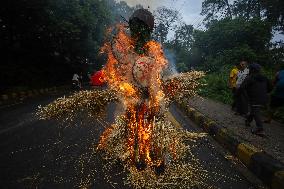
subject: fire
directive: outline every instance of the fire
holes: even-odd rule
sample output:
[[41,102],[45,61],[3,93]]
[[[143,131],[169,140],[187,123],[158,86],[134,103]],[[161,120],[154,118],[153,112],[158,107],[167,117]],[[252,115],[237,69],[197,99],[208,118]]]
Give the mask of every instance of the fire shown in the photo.
[[[114,37],[111,33],[112,29],[108,30],[108,34],[112,37],[112,41],[105,43],[102,49],[102,52],[107,54],[108,59],[104,69],[104,74],[110,88],[118,92],[121,101],[125,109],[125,115],[127,122],[127,126],[125,136],[127,138],[126,143],[127,149],[130,154],[130,161],[138,166],[155,165],[160,165],[162,161],[159,148],[151,143],[152,139],[152,132],[155,125],[155,120],[159,114],[164,110],[164,102],[165,95],[162,89],[161,73],[167,66],[168,62],[164,56],[162,48],[160,44],[154,41],[147,42],[144,46],[145,53],[139,54],[135,52],[134,40],[128,35],[124,25],[119,25],[115,28],[119,31]],[[109,135],[109,129],[106,135]],[[104,140],[102,140],[100,144],[102,144]]]

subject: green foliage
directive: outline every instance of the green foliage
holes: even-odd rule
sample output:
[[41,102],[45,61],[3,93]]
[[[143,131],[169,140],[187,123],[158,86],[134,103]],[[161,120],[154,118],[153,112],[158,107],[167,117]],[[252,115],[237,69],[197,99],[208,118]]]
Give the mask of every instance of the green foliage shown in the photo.
[[192,25],[183,24],[176,30],[175,34],[175,38],[174,43],[184,50],[186,51],[190,51],[191,45],[193,42],[193,31],[194,29]]
[[[209,98],[222,103],[227,104],[231,104],[233,99],[232,93],[230,88],[228,86],[228,82],[230,70],[232,69],[232,66],[223,66],[222,68],[217,71],[209,73],[207,73],[205,77],[201,80],[202,85],[199,87],[198,92],[199,95],[204,97]],[[274,119],[275,119],[283,123],[284,123],[284,107],[279,107],[276,111],[274,115]],[[263,68],[262,73],[271,80],[272,80],[275,74],[275,70],[269,67],[265,68]]]
[[[276,70],[279,65],[283,64],[284,51],[282,42],[271,44],[272,32],[272,28],[278,27],[278,29],[283,31],[283,3],[279,1],[245,0],[236,1],[220,0],[204,0],[202,4],[202,10],[201,14],[206,17],[202,23],[206,26],[206,30],[186,30],[191,32],[186,32],[185,27],[179,27],[176,31],[175,38],[171,41],[167,42],[166,47],[175,52],[178,71],[187,71],[191,66],[208,72],[202,81],[205,85],[198,90],[200,95],[206,97],[228,104],[232,103],[232,93],[228,86],[229,72],[234,65],[242,60],[246,60],[249,62],[256,62],[262,65],[264,74],[270,79],[273,79]],[[282,116],[283,112],[281,109],[277,115]]]
[[105,61],[98,55],[99,50],[102,45],[106,28],[116,19],[121,11],[125,14],[132,9],[128,7],[126,3],[117,3],[113,0],[102,1],[100,0],[36,0],[11,0],[7,1],[1,1],[0,10],[0,49],[3,62],[0,66],[0,91],[21,87],[35,88],[36,87],[60,85],[70,81],[74,72],[86,72],[93,64],[98,70]]
[[[257,51],[261,51],[267,49],[266,46],[269,42],[271,38],[271,32],[269,26],[264,22],[258,19],[254,19],[249,21],[239,18],[241,19],[226,19],[213,23],[209,29],[204,32],[197,33],[195,45],[202,48],[206,49],[205,53],[215,55],[221,51],[237,47],[237,46],[248,45],[253,49]],[[206,46],[203,45],[206,44]]]
[[223,103],[229,104],[232,103],[232,93],[228,86],[228,81],[230,69],[230,67],[226,66],[224,66],[224,67],[216,72],[208,74],[201,80],[202,85],[199,89],[198,94],[204,97],[207,97]]
[[160,7],[158,7],[154,12],[154,14],[156,26],[153,33],[153,38],[158,41],[160,41],[163,45],[166,41],[167,43],[167,36],[170,30],[172,30],[176,28],[181,21],[180,13],[176,10],[171,8],[168,8],[164,6]]
[[193,53],[197,51],[199,52],[199,62],[192,62],[192,64],[197,65],[204,69],[213,71],[217,70],[223,66],[228,64],[233,65],[243,59],[250,61],[255,61],[263,65],[269,63],[270,60],[268,44],[269,44],[271,38],[271,34],[270,27],[266,23],[261,20],[257,19],[252,19],[248,21],[244,19],[240,18],[234,19],[225,19],[211,23],[210,27],[205,31],[194,31],[193,36],[194,42],[192,45],[192,50],[190,56],[197,56]]
[[250,62],[256,61],[257,60],[257,56],[255,52],[247,45],[242,45],[244,46],[236,47],[231,49],[225,50],[223,50],[223,52],[214,57],[214,56],[207,56],[203,64],[202,63],[199,67],[210,72],[214,72],[218,70],[223,66],[228,65],[233,65],[237,64],[240,60],[246,60]]
[[178,72],[185,72],[189,70],[192,65],[189,63],[191,62],[190,58],[195,58],[188,55],[191,53],[191,46],[193,42],[193,26],[184,23],[178,27],[175,33],[174,40],[168,42],[163,45],[168,49],[171,49],[172,51],[175,55],[177,64],[176,64]]
[[284,2],[280,0],[269,0],[271,1],[263,0],[240,0],[236,1],[222,0],[204,0],[202,4],[202,8],[201,15],[205,15],[204,23],[208,26],[210,26],[210,23],[219,20],[226,18],[232,19],[233,18],[242,18],[248,20],[252,18],[258,18],[265,21],[265,22],[270,23],[271,27],[272,27],[283,32],[284,26],[284,21],[283,17],[284,11]]
[[177,63],[176,68],[177,66],[177,71],[180,72],[187,72],[189,70],[185,63],[181,62],[179,63]]
[[231,6],[232,6],[229,2],[229,0],[204,0],[202,3],[202,8],[201,15],[205,16],[205,17],[204,21],[208,23],[219,18],[232,17],[232,13]]
[[284,32],[284,1],[280,0],[268,0],[270,1],[264,0],[260,0],[262,8],[265,12],[265,16],[266,16],[268,22],[270,22],[272,26],[281,31]]
[[234,1],[233,6],[232,4],[233,10],[234,15],[244,18],[247,20],[248,20],[251,18],[261,18],[261,13],[262,9],[261,4],[259,0],[241,0],[237,1]]

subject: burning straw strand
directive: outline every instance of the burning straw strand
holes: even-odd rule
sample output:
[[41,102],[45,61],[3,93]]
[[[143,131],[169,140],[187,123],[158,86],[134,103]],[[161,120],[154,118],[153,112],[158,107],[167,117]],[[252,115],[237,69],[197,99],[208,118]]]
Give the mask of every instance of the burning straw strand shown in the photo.
[[[60,120],[66,123],[74,120],[82,114],[87,113],[89,117],[99,119],[104,112],[106,106],[109,102],[119,100],[124,106],[125,110],[124,115],[117,117],[115,124],[107,127],[101,136],[97,149],[103,153],[105,158],[111,160],[102,168],[108,170],[113,164],[110,162],[121,162],[124,167],[125,171],[129,172],[126,182],[130,184],[135,188],[170,188],[174,187],[183,188],[204,186],[202,177],[206,177],[206,173],[192,153],[188,153],[191,149],[183,142],[189,140],[192,142],[205,135],[201,134],[193,134],[177,128],[165,119],[164,112],[169,104],[174,100],[180,100],[185,97],[193,96],[199,84],[198,79],[204,76],[204,72],[190,72],[181,74],[163,81],[161,77],[162,70],[167,67],[168,63],[164,55],[161,45],[154,41],[147,42],[144,47],[147,53],[141,55],[134,52],[133,40],[125,32],[123,28],[120,28],[116,38],[111,42],[106,43],[102,50],[108,54],[108,61],[103,71],[109,86],[113,90],[104,90],[80,91],[69,97],[57,99],[56,101],[44,107],[39,107],[38,115],[42,119],[52,119]],[[106,178],[113,187],[116,184],[110,181],[110,176],[105,175]],[[185,161],[189,154],[191,159],[192,163],[186,163]]]
[[[117,119],[116,125],[112,125],[111,129],[106,131],[101,137],[101,141],[98,147],[98,150],[103,149],[108,160],[116,162],[117,160],[122,161],[126,171],[130,173],[126,179],[125,184],[133,186],[135,188],[171,188],[176,187],[180,188],[199,187],[206,186],[203,182],[204,178],[208,177],[206,172],[199,163],[198,159],[194,157],[189,147],[183,142],[192,139],[196,139],[205,136],[202,132],[201,134],[187,132],[181,129],[174,127],[170,122],[163,119],[160,120],[155,123],[156,128],[153,132],[153,143],[164,148],[161,150],[167,151],[168,157],[169,159],[165,168],[165,172],[161,175],[157,175],[150,165],[145,170],[138,170],[135,165],[128,163],[127,159],[131,157],[125,146],[124,128],[126,123],[123,116],[122,116]],[[189,157],[192,163],[187,163],[185,158]],[[174,146],[175,150],[170,149],[170,146]],[[112,169],[112,166],[106,166],[106,168]]]
[[[123,162],[125,171],[129,173],[124,184],[129,184],[136,188],[171,188],[175,187],[182,188],[186,188],[196,186],[203,186],[202,178],[207,177],[207,172],[202,167],[198,161],[193,155],[190,148],[183,142],[189,140],[192,142],[205,135],[193,133],[176,128],[168,122],[162,117],[154,123],[154,124],[151,143],[157,145],[168,154],[168,161],[163,175],[157,175],[150,165],[144,170],[139,170],[132,164],[128,162],[131,155],[126,146],[125,129],[127,123],[124,116],[119,116],[116,120],[116,124],[108,127],[102,136],[99,144],[96,148],[104,151],[105,157],[109,162],[104,167],[105,171],[113,168],[113,163],[118,161]],[[64,122],[75,119],[80,113],[85,112],[92,117],[101,115],[104,110],[107,103],[118,99],[115,92],[108,90],[102,91],[94,90],[92,91],[81,91],[71,96],[58,99],[52,103],[44,107],[39,107],[38,115],[43,119],[52,119],[60,120]],[[205,74],[201,72],[189,72],[171,78],[165,81],[163,85],[168,87],[176,85],[175,94],[171,100],[180,99],[184,96],[190,96],[195,95],[195,88],[199,85],[198,80]],[[79,183],[86,186],[90,182],[89,178]],[[184,160],[189,154],[192,164],[186,163]],[[98,117],[97,120],[104,120]],[[107,178],[109,181],[111,178]]]
[[199,79],[205,76],[205,73],[202,71],[189,71],[191,72],[182,73],[171,77],[165,80],[164,84],[163,82],[163,87],[166,94],[169,94],[166,96],[169,96],[171,101],[174,100],[180,101],[185,97],[191,97],[196,95],[197,88],[201,85],[199,81]]
[[40,119],[53,119],[65,122],[69,121],[73,121],[76,116],[83,112],[87,112],[90,117],[99,117],[103,113],[106,106],[109,102],[117,100],[117,97],[114,91],[110,90],[92,90],[90,91],[83,91],[77,92],[72,95],[68,97],[59,98],[53,102],[43,107],[39,106],[37,113]]

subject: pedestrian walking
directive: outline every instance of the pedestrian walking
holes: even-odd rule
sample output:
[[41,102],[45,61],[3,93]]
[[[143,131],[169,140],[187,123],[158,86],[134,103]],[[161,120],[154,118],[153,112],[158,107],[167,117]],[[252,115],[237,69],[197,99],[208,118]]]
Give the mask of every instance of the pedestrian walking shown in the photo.
[[247,91],[241,90],[240,91],[240,87],[244,80],[245,80],[249,73],[249,69],[247,66],[247,61],[241,61],[239,65],[239,70],[237,75],[236,88],[236,108],[237,114],[244,115],[246,115],[248,112],[248,98],[246,92]]
[[74,73],[72,80],[72,84],[75,89],[77,88],[81,88],[80,81],[80,76],[76,73]]
[[232,110],[236,110],[236,97],[237,99],[236,90],[236,85],[237,77],[239,69],[239,65],[241,64],[237,63],[230,72],[229,79],[229,88],[231,89],[233,97]]
[[79,83],[81,89],[83,85],[83,72],[81,72],[79,76]]
[[256,127],[250,130],[254,134],[262,134],[263,130],[263,126],[262,121],[260,116],[260,112],[261,108],[265,106],[267,104],[268,100],[268,93],[271,89],[271,85],[268,79],[260,73],[262,67],[258,64],[254,63],[250,65],[249,66],[249,75],[243,82],[240,87],[240,90],[243,90],[247,92],[250,109],[250,111],[246,118],[246,123],[245,121],[246,126],[250,126],[250,123],[255,119]]
[[271,94],[269,108],[269,112],[268,119],[264,121],[267,123],[270,123],[277,108],[284,106],[284,68],[280,69],[276,74],[273,82],[273,86],[274,86],[273,90]]

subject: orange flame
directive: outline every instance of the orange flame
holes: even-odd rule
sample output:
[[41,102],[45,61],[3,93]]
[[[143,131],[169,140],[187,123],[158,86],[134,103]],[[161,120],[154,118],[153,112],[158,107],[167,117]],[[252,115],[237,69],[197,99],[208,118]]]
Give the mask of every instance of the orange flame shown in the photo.
[[[168,62],[164,56],[162,48],[160,44],[154,41],[147,42],[144,46],[146,53],[142,55],[136,53],[134,49],[134,40],[128,35],[124,26],[119,24],[117,27],[118,31],[117,35],[112,36],[112,41],[105,43],[101,51],[107,54],[108,57],[107,62],[103,71],[109,87],[117,91],[123,104],[125,106],[127,122],[127,148],[130,153],[130,158],[133,163],[142,162],[149,165],[160,164],[162,160],[156,158],[153,158],[153,154],[159,154],[157,148],[151,145],[151,135],[154,125],[155,116],[163,109],[163,101],[165,96],[161,87],[161,73],[163,69],[167,67]],[[108,35],[111,35],[111,28],[108,32]],[[110,131],[108,131],[104,137],[108,136]],[[149,97],[144,97],[146,92]],[[156,159],[156,163],[152,160]]]

